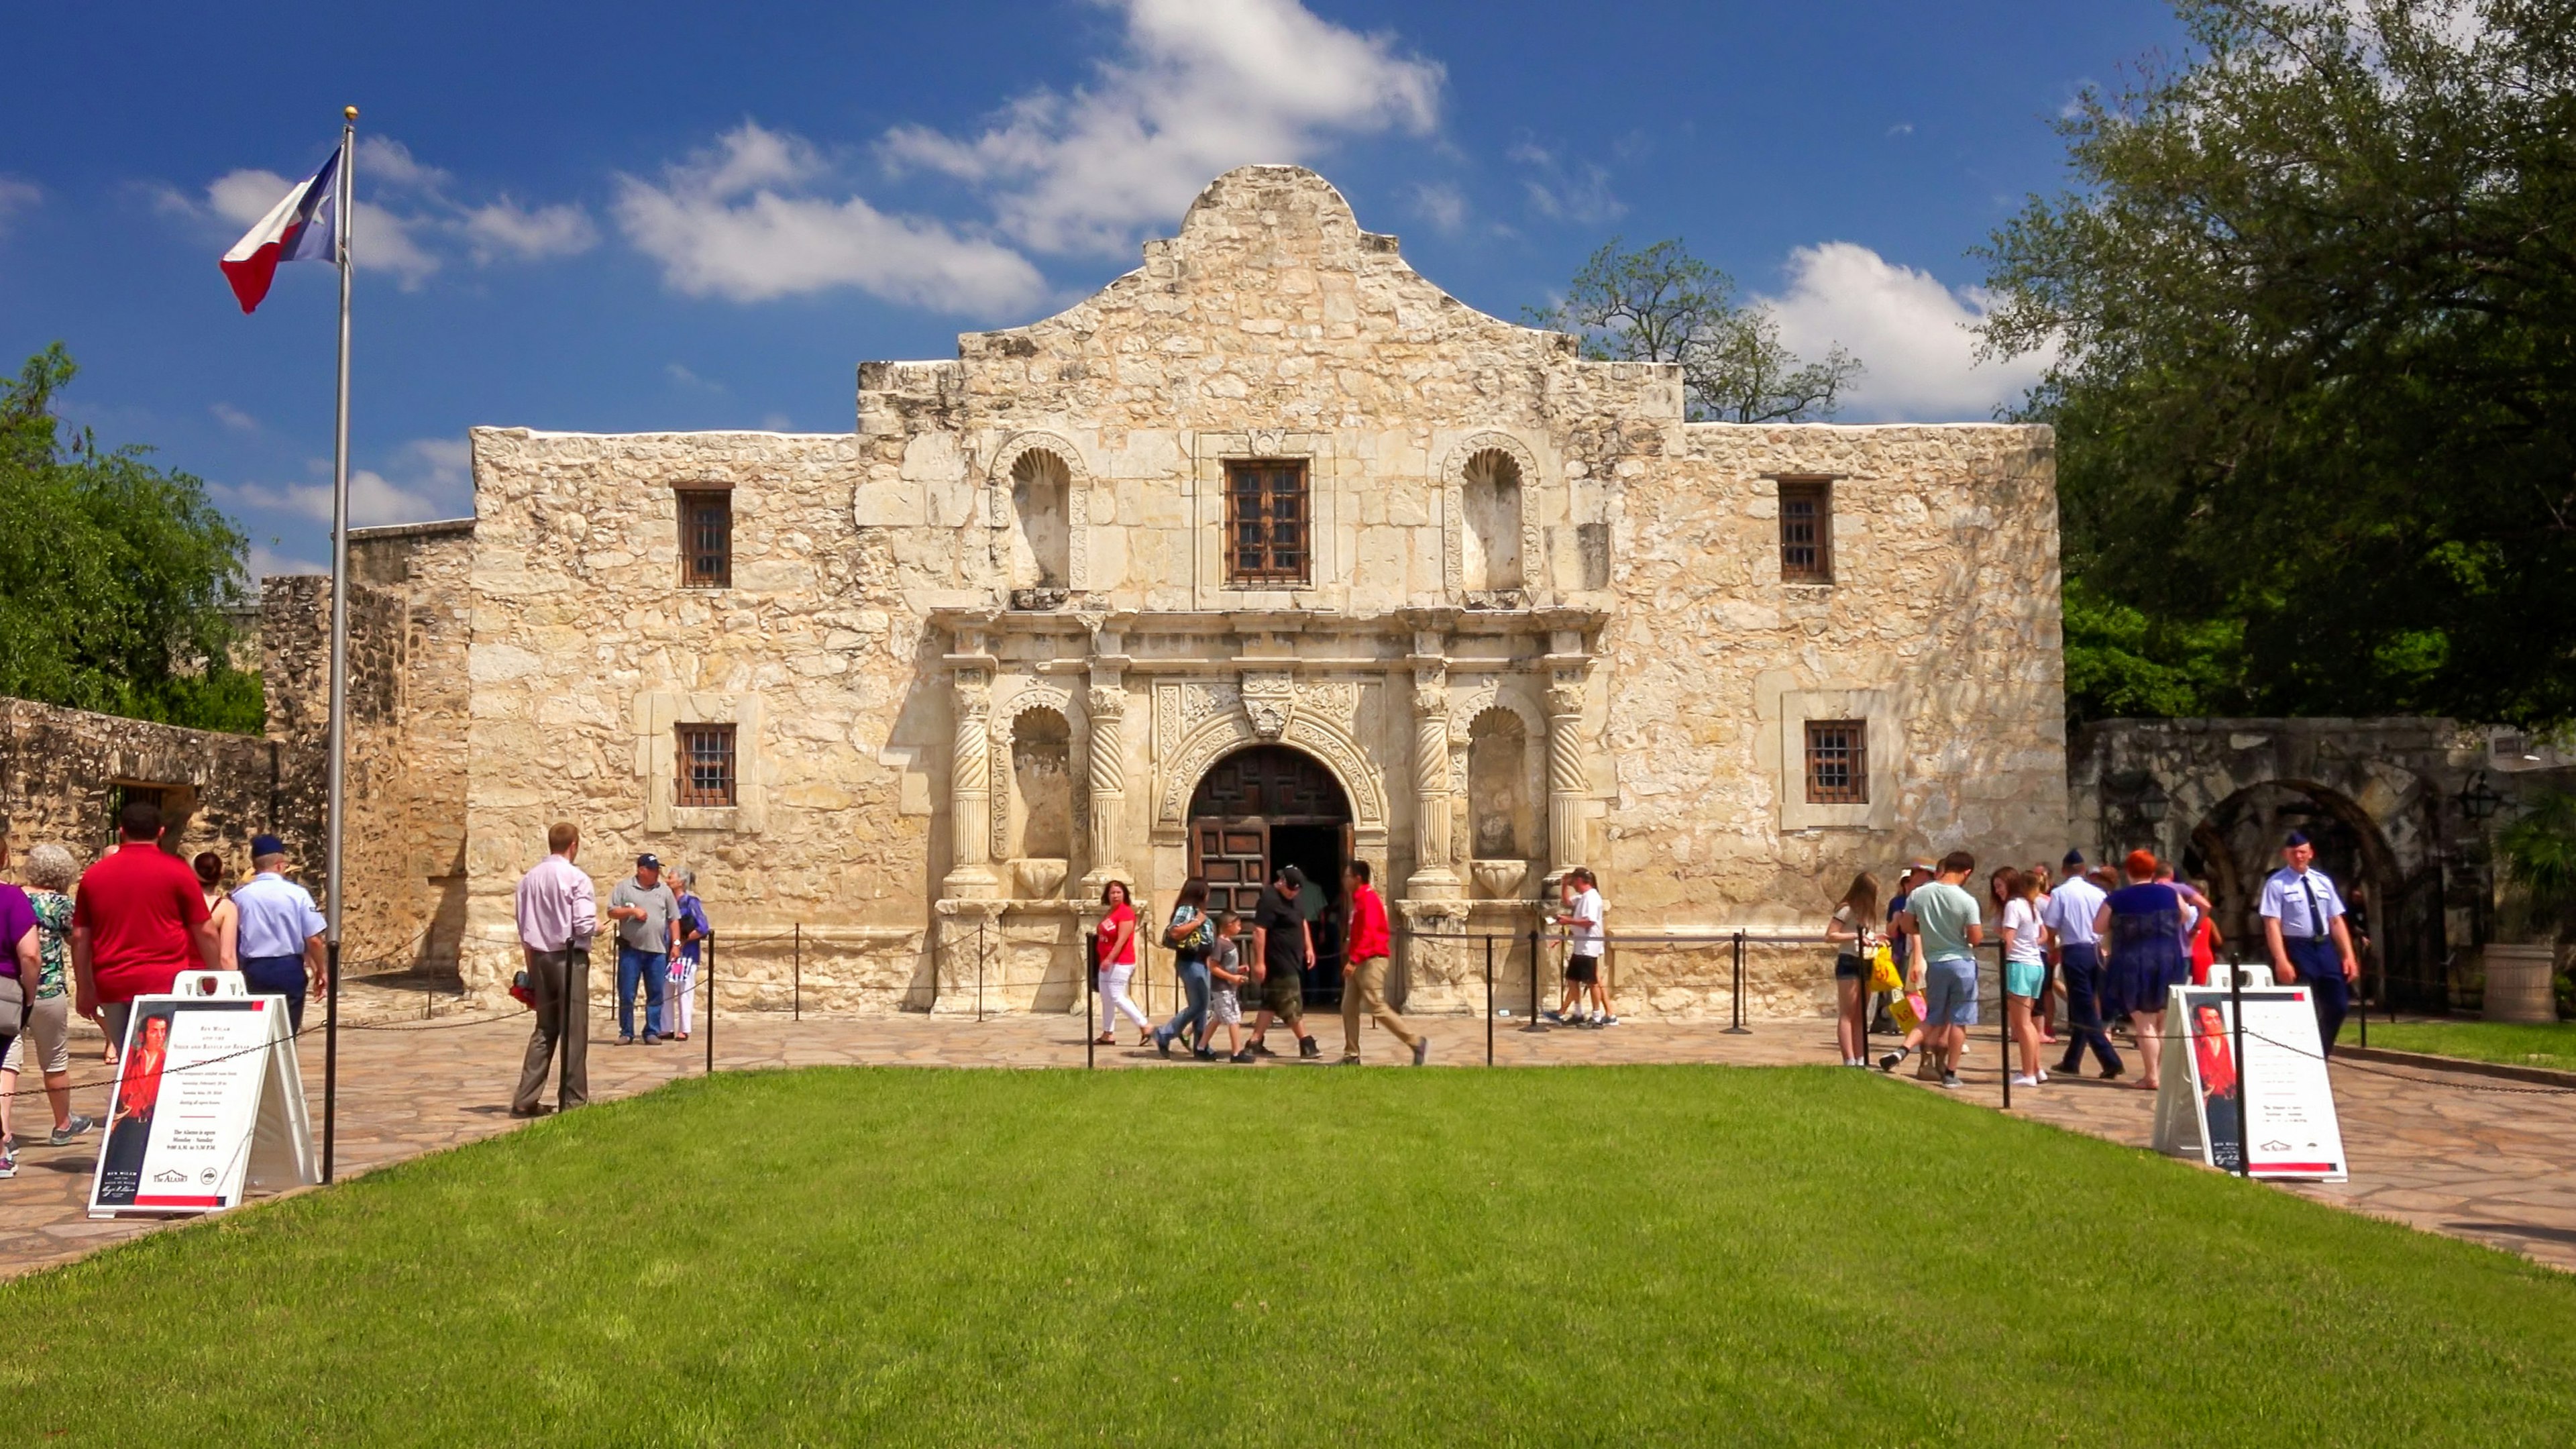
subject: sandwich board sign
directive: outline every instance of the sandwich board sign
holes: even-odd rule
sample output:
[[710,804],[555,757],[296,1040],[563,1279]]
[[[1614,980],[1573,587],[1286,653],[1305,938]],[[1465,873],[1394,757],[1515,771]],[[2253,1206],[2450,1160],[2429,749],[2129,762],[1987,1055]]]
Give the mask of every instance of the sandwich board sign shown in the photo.
[[94,1175],[89,1216],[201,1214],[237,1206],[247,1186],[279,1187],[320,1181],[287,1004],[281,995],[250,996],[238,972],[180,973],[171,993],[139,997],[132,1003],[111,1107]]
[[2154,1134],[2157,1151],[2195,1154],[2212,1167],[2257,1178],[2346,1181],[2347,1165],[2309,987],[2241,987],[2244,1061],[2236,1060],[2237,1036],[2230,992],[2223,987],[2174,986],[2169,994]]

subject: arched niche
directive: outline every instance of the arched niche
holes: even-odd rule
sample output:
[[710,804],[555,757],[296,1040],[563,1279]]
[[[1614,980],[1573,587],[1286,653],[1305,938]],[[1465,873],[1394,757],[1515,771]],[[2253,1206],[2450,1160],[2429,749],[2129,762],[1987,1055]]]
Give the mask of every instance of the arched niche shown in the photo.
[[1049,431],[1016,433],[995,455],[988,476],[988,522],[995,532],[995,560],[1005,598],[1013,609],[1052,609],[1090,587],[1087,546],[1089,495],[1093,482],[1078,448],[1066,438]]
[[1467,750],[1469,851],[1474,859],[1526,859],[1536,851],[1543,829],[1530,770],[1529,732],[1517,712],[1497,706],[1484,709],[1470,721]]
[[1525,562],[1522,549],[1523,479],[1521,467],[1507,450],[1489,447],[1470,456],[1461,483],[1463,526],[1462,582],[1468,597],[1521,590],[1524,585]]
[[1071,860],[1076,836],[1074,781],[1072,771],[1072,731],[1066,717],[1054,707],[1039,704],[1017,713],[1010,725],[1010,810],[1012,841],[1007,857]]

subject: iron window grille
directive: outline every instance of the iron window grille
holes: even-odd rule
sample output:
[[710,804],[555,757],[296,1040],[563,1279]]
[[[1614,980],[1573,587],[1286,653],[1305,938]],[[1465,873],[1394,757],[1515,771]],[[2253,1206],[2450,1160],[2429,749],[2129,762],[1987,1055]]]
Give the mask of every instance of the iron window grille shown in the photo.
[[1821,480],[1780,482],[1779,489],[1779,516],[1781,575],[1784,582],[1827,583],[1833,578],[1830,539],[1830,483]]
[[730,588],[731,537],[730,492],[722,490],[681,491],[678,496],[683,587]]
[[684,807],[730,807],[736,805],[736,726],[729,724],[685,724],[677,726],[678,758],[678,805]]
[[1854,720],[1811,721],[1806,724],[1806,799],[1809,804],[1868,804],[1865,721]]
[[1230,584],[1303,584],[1309,581],[1309,516],[1305,463],[1264,460],[1227,463],[1226,574]]

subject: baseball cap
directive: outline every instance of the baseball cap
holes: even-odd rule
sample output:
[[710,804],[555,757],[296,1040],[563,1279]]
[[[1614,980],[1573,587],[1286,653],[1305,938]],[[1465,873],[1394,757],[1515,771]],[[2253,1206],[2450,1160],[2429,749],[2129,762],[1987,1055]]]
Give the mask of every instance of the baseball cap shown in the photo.
[[648,852],[637,856],[636,865],[638,869],[651,869],[658,870],[662,868],[662,864],[656,855]]
[[286,852],[281,838],[273,834],[260,834],[253,837],[250,846],[250,852],[254,859],[270,855],[281,855]]
[[2061,862],[2062,867],[2071,869],[2083,867],[2086,863],[2086,859],[2080,849],[2070,849],[2065,855]]

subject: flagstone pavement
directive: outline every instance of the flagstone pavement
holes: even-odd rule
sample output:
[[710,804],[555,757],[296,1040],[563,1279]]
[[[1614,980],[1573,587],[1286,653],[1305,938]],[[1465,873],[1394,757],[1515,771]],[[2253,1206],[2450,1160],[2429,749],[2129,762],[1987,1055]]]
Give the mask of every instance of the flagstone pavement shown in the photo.
[[[2576,1272],[2576,1097],[2455,1072],[2337,1062],[2333,1074],[2352,1181],[2283,1186],[2304,1197],[2489,1245]],[[340,1177],[513,1129],[506,1105],[529,1030],[525,1011],[424,1015],[424,998],[378,992],[344,1003],[344,1022],[372,1024],[342,1032],[336,1169]],[[1080,1069],[1086,1060],[1082,1023],[1072,1016],[811,1018],[753,1013],[723,1017],[714,1035],[718,1070],[858,1064]],[[1828,1064],[1834,1055],[1829,1021],[1765,1022],[1738,1036],[1713,1023],[1626,1023],[1606,1029],[1528,1029],[1524,1021],[1494,1022],[1493,1055],[1497,1066],[1602,1063]],[[90,1221],[85,1208],[99,1134],[58,1149],[44,1144],[49,1115],[41,1095],[18,1098],[11,1117],[22,1143],[18,1177],[0,1183],[0,1278],[60,1263],[155,1229],[150,1221]],[[2152,1094],[2123,1084],[2063,1079],[2014,1093],[2012,1114],[2143,1149],[2150,1143]],[[594,1018],[589,1070],[594,1101],[628,1096],[706,1068],[706,1040],[629,1048],[611,1044],[605,1014]],[[1481,1018],[1427,1018],[1435,1067],[1482,1065],[1486,1039]],[[1982,1028],[1966,1062],[1958,1100],[2000,1110],[1997,1041]],[[1305,1070],[1290,1058],[1254,1067],[1203,1066],[1124,1044],[1096,1052],[1101,1069]],[[76,1110],[103,1115],[106,1091],[97,1038],[76,1039]],[[318,1134],[322,1069],[318,1031],[298,1043]],[[1403,1057],[1399,1044],[1373,1028],[1365,1035],[1368,1059],[1392,1065]],[[1320,1023],[1328,1055],[1338,1043],[1338,1021]]]

